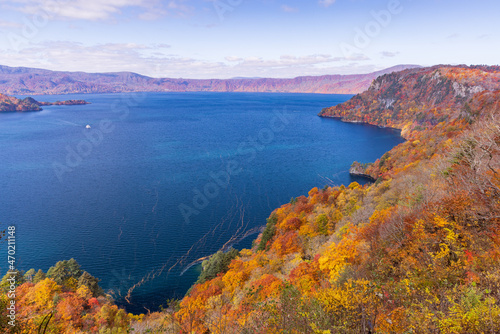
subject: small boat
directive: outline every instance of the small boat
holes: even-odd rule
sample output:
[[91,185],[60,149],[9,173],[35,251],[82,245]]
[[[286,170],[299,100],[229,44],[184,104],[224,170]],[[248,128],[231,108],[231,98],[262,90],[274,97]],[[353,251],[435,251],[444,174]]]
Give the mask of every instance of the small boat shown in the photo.
[[90,125],[86,125],[86,129],[90,129],[92,127]]

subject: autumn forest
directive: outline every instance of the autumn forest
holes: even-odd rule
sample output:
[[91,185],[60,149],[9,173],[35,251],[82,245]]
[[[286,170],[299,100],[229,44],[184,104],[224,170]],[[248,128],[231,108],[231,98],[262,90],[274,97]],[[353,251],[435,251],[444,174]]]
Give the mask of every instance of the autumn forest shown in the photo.
[[272,212],[252,248],[217,253],[203,263],[203,270],[197,282],[182,300],[167,300],[162,311],[133,315],[121,310],[99,286],[99,281],[72,259],[62,259],[46,272],[36,269],[17,273],[17,326],[8,326],[9,283],[6,275],[0,284],[1,333],[300,333],[323,334],[348,333],[497,333],[500,326],[500,66],[437,66],[424,68],[414,68],[383,75],[374,80],[369,89],[342,104],[322,110],[318,116],[399,129],[406,141],[374,161],[357,163],[356,167],[375,181],[365,185],[354,183],[334,187],[314,188],[306,195],[295,198]]

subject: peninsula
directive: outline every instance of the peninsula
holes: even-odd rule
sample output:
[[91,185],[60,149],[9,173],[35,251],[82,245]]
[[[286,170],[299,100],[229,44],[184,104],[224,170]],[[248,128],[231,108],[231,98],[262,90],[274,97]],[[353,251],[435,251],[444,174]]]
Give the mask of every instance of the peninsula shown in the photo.
[[40,111],[42,110],[41,106],[62,105],[82,105],[89,104],[89,102],[82,100],[73,100],[50,102],[40,102],[30,97],[27,97],[23,99],[19,99],[15,97],[6,95],[0,93],[0,112],[21,112]]

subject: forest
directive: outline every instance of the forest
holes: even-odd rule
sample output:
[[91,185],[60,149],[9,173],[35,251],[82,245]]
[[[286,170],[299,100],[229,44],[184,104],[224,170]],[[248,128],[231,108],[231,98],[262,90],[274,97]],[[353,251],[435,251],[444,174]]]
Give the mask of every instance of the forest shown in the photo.
[[500,66],[437,66],[428,68],[416,68],[383,75],[374,80],[369,89],[343,104],[322,110],[320,116],[399,129],[406,140],[373,162],[361,162],[365,173],[377,181],[363,186],[357,183],[311,189],[307,195],[295,198],[271,213],[262,232],[249,249],[217,253],[204,263],[201,277],[183,299],[167,301],[161,311],[138,315],[128,314],[114,304],[112,298],[99,288],[98,279],[82,270],[75,260],[60,261],[46,272],[33,270],[17,273],[17,326],[8,326],[8,283],[5,276],[0,285],[1,330],[6,333],[299,333],[323,334],[344,333],[497,333],[500,326]]

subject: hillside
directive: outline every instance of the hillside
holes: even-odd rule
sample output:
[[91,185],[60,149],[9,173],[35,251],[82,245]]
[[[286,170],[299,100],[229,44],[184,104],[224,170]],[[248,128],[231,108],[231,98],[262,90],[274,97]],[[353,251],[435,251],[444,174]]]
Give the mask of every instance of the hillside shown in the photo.
[[319,115],[325,117],[338,117],[345,121],[352,122],[361,122],[379,126],[399,128],[403,130],[402,136],[409,136],[411,131],[431,127],[441,122],[446,122],[461,117],[470,117],[470,99],[477,93],[499,89],[500,85],[500,66],[488,67],[478,66],[467,68],[460,66],[436,66],[429,68],[421,68],[405,70],[401,72],[388,74],[378,77],[365,92],[354,97],[346,103],[323,110]]
[[79,105],[90,104],[83,100],[73,100],[50,102],[40,102],[30,97],[27,97],[23,99],[19,99],[11,96],[5,95],[0,93],[0,112],[17,112],[38,111],[42,110],[41,106],[60,105]]
[[[500,325],[500,201],[500,87],[497,67],[438,66],[433,68],[408,70],[378,78],[368,91],[339,106],[323,111],[323,115],[342,117],[346,120],[403,129],[408,141],[396,147],[375,163],[370,173],[378,180],[374,184],[363,187],[355,183],[348,186],[317,188],[274,211],[268,220],[266,228],[252,250],[242,250],[238,258],[232,261],[228,271],[205,283],[196,285],[188,296],[181,301],[172,321],[162,326],[187,332],[276,333],[463,333],[496,332]],[[383,107],[379,97],[393,102]]]
[[[413,69],[386,75],[376,79],[367,91],[338,106],[323,110],[320,115],[402,129],[407,141],[395,147],[366,169],[376,182],[364,186],[354,183],[347,186],[315,188],[272,212],[263,231],[251,249],[216,254],[203,264],[201,279],[182,300],[169,302],[165,310],[141,316],[126,315],[115,308],[103,297],[96,298],[79,283],[56,282],[50,277],[36,283],[24,283],[18,289],[26,326],[36,327],[50,311],[55,313],[46,333],[124,333],[131,328],[134,333],[312,333],[497,333],[500,326],[500,100],[499,68],[494,67],[438,66],[433,68]],[[4,316],[0,321],[0,327],[8,319]],[[0,300],[6,305],[5,294]]]
[[219,79],[196,80],[195,79],[153,78],[129,72],[107,73],[63,72],[20,67],[16,68],[0,65],[0,92],[13,95],[18,94],[28,95],[37,94],[101,93],[134,92],[169,92],[193,92],[197,91],[212,92],[270,92],[344,94],[354,94],[366,90],[374,79],[380,75],[417,66],[411,65],[401,65],[368,74],[352,75],[334,75],[299,77],[291,79],[252,78],[240,78],[223,80]]
[[0,93],[0,112],[11,112],[22,111],[20,112],[29,111],[40,111],[41,109],[38,103],[34,100],[30,98],[26,98],[21,100],[14,97],[5,95]]
[[[378,77],[366,91],[355,96],[346,103],[322,110],[319,116],[337,118],[347,122],[365,123],[385,127],[400,129],[403,137],[416,145],[418,138],[424,136],[424,142],[418,142],[418,146],[429,147],[429,140],[433,146],[437,145],[436,140],[431,137],[437,133],[448,132],[446,128],[457,124],[470,123],[481,113],[485,103],[495,100],[495,95],[490,92],[500,89],[500,66],[489,67],[481,66],[466,67],[462,66],[435,66],[430,68],[411,69]],[[422,152],[413,157],[408,157],[408,149],[399,152],[391,151],[375,162],[365,172],[375,179],[382,173],[397,171],[397,165],[402,165],[410,161],[431,157],[428,152],[426,156],[422,156]]]

